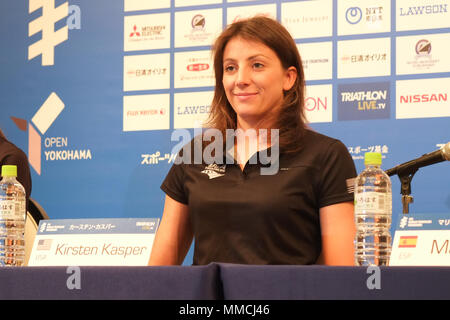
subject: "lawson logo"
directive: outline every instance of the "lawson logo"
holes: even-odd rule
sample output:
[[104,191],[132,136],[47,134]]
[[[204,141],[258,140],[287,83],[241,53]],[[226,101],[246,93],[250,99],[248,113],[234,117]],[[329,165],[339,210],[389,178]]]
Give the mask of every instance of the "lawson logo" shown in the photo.
[[439,14],[443,13],[447,13],[447,8],[448,4],[444,3],[443,4],[423,5],[419,6],[401,7],[399,8],[399,12],[400,16],[420,15]]
[[209,105],[194,105],[192,106],[177,106],[176,109],[177,109],[176,112],[177,115],[183,115],[202,114],[209,114],[211,106]]
[[338,120],[360,120],[383,119],[390,117],[390,82],[376,82],[374,83],[342,84],[338,86]]

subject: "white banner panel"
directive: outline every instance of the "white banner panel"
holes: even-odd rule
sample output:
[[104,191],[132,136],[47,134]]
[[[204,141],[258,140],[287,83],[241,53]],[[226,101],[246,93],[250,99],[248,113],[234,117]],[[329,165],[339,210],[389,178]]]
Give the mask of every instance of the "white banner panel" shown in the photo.
[[396,74],[416,74],[427,73],[450,72],[450,57],[449,52],[450,36],[449,32],[444,34],[431,34],[414,36],[396,37]]
[[293,38],[307,38],[332,36],[333,30],[333,6],[332,1],[326,0],[319,1],[306,1],[281,3],[281,22],[288,30],[291,34]]
[[302,60],[305,76],[306,81],[313,80],[319,80],[332,79],[333,53],[333,45],[331,41],[330,42],[306,43],[302,43],[297,45]]
[[152,54],[140,55],[124,56],[124,91],[145,90],[162,89],[166,89],[170,88],[170,53],[164,53],[162,54]]
[[166,8],[170,8],[171,2],[171,0],[157,0],[159,1],[151,0],[124,0],[124,11],[129,11],[146,10],[155,9]]
[[215,79],[211,54],[210,50],[201,51],[179,52],[174,54],[174,65],[175,70],[174,79],[174,87],[179,88],[192,87],[215,86]]
[[211,46],[216,37],[222,32],[222,9],[211,9],[209,10],[181,11],[175,13],[175,47],[201,46]]
[[399,31],[441,28],[448,28],[450,19],[450,5],[448,1],[442,0],[396,0],[396,30]]
[[143,95],[123,96],[123,131],[133,131],[156,130],[166,130],[170,129],[170,94],[149,94],[147,95]]
[[143,50],[170,48],[170,33],[171,35],[170,26],[170,13],[162,13],[160,14],[151,14],[127,16],[124,17],[124,51]]
[[338,19],[338,35],[348,35],[374,33],[390,32],[391,26],[391,1],[389,0],[366,1],[354,0],[340,0],[338,3],[338,9],[337,13]]
[[396,119],[421,118],[446,117],[450,117],[450,102],[449,98],[450,94],[450,78],[437,78],[433,79],[401,80],[396,81]]
[[187,128],[201,128],[209,115],[214,92],[212,91],[207,91],[205,92],[199,92],[177,93],[174,94],[174,129]]
[[332,84],[328,85],[311,85],[306,87],[305,107],[306,117],[309,123],[328,122],[332,122],[332,107],[333,103],[332,94]]
[[268,4],[264,5],[245,6],[239,7],[231,7],[227,9],[227,25],[231,23],[236,21],[254,16],[261,15],[269,17],[276,19],[277,11],[276,4]]
[[223,2],[223,0],[175,0],[175,6],[178,7],[186,6],[203,5],[214,4]]
[[391,66],[390,62],[391,52],[390,38],[375,38],[373,39],[352,40],[338,41],[337,53],[338,65],[338,78],[366,77],[377,76],[386,76],[391,74]]

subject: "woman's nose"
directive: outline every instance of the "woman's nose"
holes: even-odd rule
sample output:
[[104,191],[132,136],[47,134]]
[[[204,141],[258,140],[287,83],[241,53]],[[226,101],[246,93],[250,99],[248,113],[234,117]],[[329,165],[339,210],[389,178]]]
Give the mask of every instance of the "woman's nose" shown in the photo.
[[239,68],[238,72],[237,73],[236,85],[239,86],[245,86],[249,84],[250,80],[250,75],[249,70],[246,69],[248,68]]

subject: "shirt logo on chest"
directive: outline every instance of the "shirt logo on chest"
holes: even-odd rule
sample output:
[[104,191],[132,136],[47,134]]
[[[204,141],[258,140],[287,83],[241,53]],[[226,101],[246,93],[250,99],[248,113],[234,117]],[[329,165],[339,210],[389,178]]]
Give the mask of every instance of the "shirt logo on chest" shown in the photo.
[[225,169],[226,165],[208,164],[210,165],[205,166],[205,168],[201,173],[208,175],[209,179],[217,178],[225,175]]

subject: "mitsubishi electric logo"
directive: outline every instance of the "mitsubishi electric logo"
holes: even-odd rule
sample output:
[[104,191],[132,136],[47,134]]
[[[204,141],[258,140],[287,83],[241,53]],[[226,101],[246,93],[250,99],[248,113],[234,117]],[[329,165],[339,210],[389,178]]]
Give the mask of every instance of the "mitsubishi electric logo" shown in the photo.
[[[41,39],[35,42],[28,47],[28,61],[40,55],[42,56],[42,66],[49,66],[54,65],[54,48],[68,39],[68,29],[80,29],[80,10],[79,6],[73,5],[69,6],[67,1],[55,8],[55,0],[29,0],[29,15],[42,7],[42,15],[39,17],[31,21],[28,26],[28,36],[31,37],[41,31],[42,36]],[[67,17],[71,13],[67,20],[67,25],[55,31],[55,24],[62,19]]]

